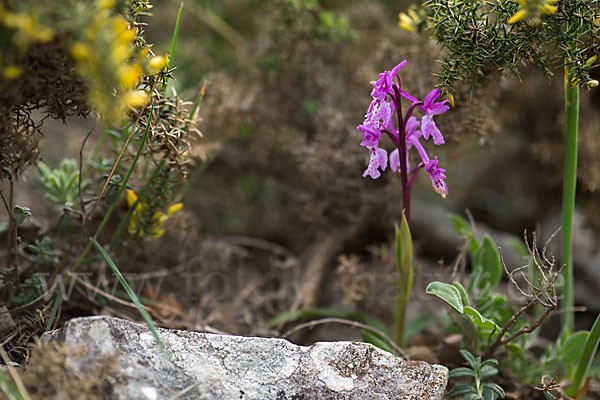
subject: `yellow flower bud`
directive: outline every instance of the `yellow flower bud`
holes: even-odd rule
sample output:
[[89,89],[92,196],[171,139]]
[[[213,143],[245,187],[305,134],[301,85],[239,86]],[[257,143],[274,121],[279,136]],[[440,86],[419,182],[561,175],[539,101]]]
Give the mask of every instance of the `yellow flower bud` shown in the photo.
[[146,57],[149,53],[149,46],[145,46],[138,52],[138,56],[137,58],[138,62],[140,62],[146,58]]
[[595,55],[591,57],[586,61],[585,65],[588,66],[588,67],[593,65],[597,59],[597,56]]
[[90,51],[88,47],[84,44],[80,42],[75,42],[71,47],[71,54],[73,58],[77,61],[83,61],[89,59],[90,55]]
[[399,23],[398,23],[401,28],[407,31],[412,32],[415,30],[413,20],[405,13],[400,13],[399,16]]
[[163,216],[163,213],[159,211],[155,212],[155,213],[152,218],[152,221],[156,221],[157,220]]
[[114,0],[100,0],[98,3],[98,7],[101,9],[112,9],[114,6]]
[[54,35],[54,31],[50,28],[46,28],[38,27],[35,34],[35,40],[41,42],[46,42],[50,40],[51,40]]
[[2,71],[2,75],[5,79],[9,80],[13,80],[18,78],[22,73],[22,69],[19,67],[14,65],[10,65],[5,67]]
[[131,107],[137,108],[141,107],[145,105],[149,97],[148,93],[142,90],[135,90],[127,93],[124,97],[124,104]]
[[24,15],[21,15],[10,12],[6,12],[3,23],[5,26],[10,28],[24,30],[25,25],[27,25],[28,17]]
[[455,104],[454,98],[452,94],[450,93],[448,93],[447,96],[448,99],[452,108],[454,108]]
[[127,202],[129,207],[132,207],[135,202],[137,201],[138,197],[135,193],[134,191],[129,189],[126,194],[126,196]]
[[119,76],[119,80],[124,89],[132,89],[137,86],[138,81],[139,81],[143,74],[141,67],[137,64],[131,64],[133,65],[125,66],[120,68]]
[[588,82],[588,86],[591,87],[597,87],[599,84],[598,80],[591,80]]
[[110,56],[111,60],[116,64],[120,64],[126,61],[130,57],[131,51],[129,45],[126,43],[114,43],[111,49]]
[[136,34],[135,29],[129,29],[128,23],[121,17],[114,17],[112,22],[113,30],[117,36],[117,40],[121,43],[129,43],[135,38]]
[[167,213],[170,215],[174,214],[181,210],[183,206],[183,203],[177,203],[172,205],[168,208]]
[[159,72],[168,65],[168,54],[163,55],[165,56],[157,56],[153,57],[149,60],[147,65],[149,70],[150,74],[155,74]]
[[522,20],[526,17],[527,13],[527,11],[522,9],[513,15],[508,21],[509,24],[512,24]]
[[151,239],[155,239],[159,238],[164,235],[165,231],[164,229],[157,229],[152,232],[152,234]]
[[556,13],[557,9],[557,7],[553,5],[549,4],[544,4],[541,8],[540,10],[542,14],[552,14]]
[[415,7],[410,7],[408,11],[408,15],[413,21],[414,22],[418,21],[420,19],[414,8]]

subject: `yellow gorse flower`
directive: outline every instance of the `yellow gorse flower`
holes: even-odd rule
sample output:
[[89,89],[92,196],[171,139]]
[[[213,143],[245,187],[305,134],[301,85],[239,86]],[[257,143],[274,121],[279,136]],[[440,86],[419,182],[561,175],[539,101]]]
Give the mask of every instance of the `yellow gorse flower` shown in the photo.
[[[418,26],[424,21],[425,17],[421,10],[419,10],[416,6],[412,5],[405,14],[404,12],[399,13],[399,20],[398,25],[403,29],[407,31],[412,32],[416,31]],[[421,11],[421,15],[419,12],[417,11]]]
[[136,87],[143,73],[141,66],[138,64],[132,64],[121,67],[118,72],[119,81],[121,85],[124,89],[132,89]]
[[148,61],[147,65],[147,69],[150,74],[155,74],[159,72],[168,65],[169,57],[168,59],[168,54],[166,54],[162,56],[157,56],[153,57]]
[[[182,209],[183,205],[182,203],[177,203],[168,207],[166,213],[157,210],[148,221],[143,221],[148,218],[145,214],[148,206],[142,202],[138,202],[132,214],[128,227],[129,234],[136,238],[150,241],[159,238],[164,235],[165,231],[163,226],[170,216],[176,213]],[[137,202],[138,197],[133,190],[128,190],[126,194],[126,199],[129,207],[131,208]]]
[[94,105],[99,113],[110,122],[117,123],[130,106],[136,108],[145,105],[148,99],[148,93],[136,89],[141,82],[144,75],[144,60],[149,51],[146,47],[137,55],[134,44],[137,34],[135,28],[131,27],[123,17],[111,14],[115,0],[96,0],[93,18],[80,41],[74,43],[71,48],[72,57],[77,62],[78,72],[85,76],[90,84],[90,100]]
[[539,23],[541,15],[547,15],[556,13],[557,9],[556,4],[559,0],[517,0],[521,8],[507,21],[510,25],[527,18],[531,18],[533,23]]
[[141,90],[134,90],[136,91],[131,91],[126,94],[123,98],[123,104],[129,107],[137,108],[141,107],[146,104],[149,98],[149,93],[145,91]]
[[411,32],[415,31],[415,26],[414,22],[407,13],[400,13],[399,16],[399,26],[403,29]]

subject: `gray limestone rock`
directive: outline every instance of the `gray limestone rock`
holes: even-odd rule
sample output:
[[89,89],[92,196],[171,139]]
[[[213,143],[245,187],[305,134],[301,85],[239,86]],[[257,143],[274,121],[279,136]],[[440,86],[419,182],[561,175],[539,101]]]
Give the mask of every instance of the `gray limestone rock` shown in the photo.
[[68,359],[67,367],[80,374],[93,367],[108,356],[116,355],[115,365],[107,380],[107,393],[100,394],[103,398],[122,399],[160,399],[181,398],[204,399],[383,399],[411,399],[418,400],[443,399],[448,377],[447,367],[414,361],[405,361],[369,344],[354,342],[321,342],[308,347],[298,346],[282,339],[232,336],[163,329],[158,330],[169,354],[162,352],[146,326],[107,316],[71,319],[63,328],[44,334],[41,340],[62,342],[68,345],[86,347],[85,354]]

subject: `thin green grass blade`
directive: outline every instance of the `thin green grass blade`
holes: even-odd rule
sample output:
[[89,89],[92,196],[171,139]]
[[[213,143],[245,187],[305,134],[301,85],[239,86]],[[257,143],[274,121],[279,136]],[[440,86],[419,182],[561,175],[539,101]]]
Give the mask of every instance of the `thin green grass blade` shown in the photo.
[[56,297],[55,297],[47,323],[45,328],[45,332],[47,332],[51,330],[58,311],[58,309],[63,298],[63,293],[59,290]]
[[565,158],[562,201],[562,231],[561,235],[562,247],[562,262],[565,266],[562,273],[564,281],[562,306],[562,330],[568,334],[574,331],[574,314],[572,310],[574,306],[573,257],[572,253],[573,241],[573,226],[576,189],[577,161],[577,144],[579,109],[579,87],[571,82],[572,76],[565,67],[565,98],[566,126],[565,149]]
[[176,44],[178,36],[183,7],[183,1],[180,5],[176,22],[172,39],[171,46],[171,50],[169,55],[168,68],[169,69],[171,69],[175,52]]
[[97,242],[95,238],[90,237],[90,242],[96,247],[111,269],[123,287],[130,299],[135,304],[155,338],[161,350],[166,350],[163,343],[154,324],[150,315],[143,306],[137,296],[122,275],[117,267],[101,245]]
[[80,262],[81,266],[83,266],[88,265],[98,261],[102,260],[102,257],[98,256],[94,257],[92,257],[84,260]]
[[565,393],[572,397],[575,397],[586,379],[589,375],[600,341],[600,314],[596,320],[588,336],[572,380],[572,385],[565,389]]

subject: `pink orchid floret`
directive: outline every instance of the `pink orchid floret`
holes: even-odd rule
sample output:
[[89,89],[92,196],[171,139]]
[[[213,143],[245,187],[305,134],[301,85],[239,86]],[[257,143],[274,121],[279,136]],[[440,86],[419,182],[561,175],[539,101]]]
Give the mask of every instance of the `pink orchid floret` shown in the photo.
[[384,99],[374,99],[371,103],[367,113],[364,120],[363,125],[373,126],[377,129],[388,126],[392,118],[393,108],[389,101],[387,101]]
[[393,85],[393,81],[397,76],[398,71],[407,64],[406,59],[397,65],[390,71],[385,71],[379,74],[379,79],[375,82],[373,82],[374,89],[372,90],[371,95],[374,99],[385,99],[388,94],[394,94]]
[[359,146],[369,147],[370,146],[378,146],[381,135],[380,131],[371,125],[359,125],[358,128],[363,134],[363,139]]
[[422,126],[423,136],[427,141],[430,136],[433,137],[434,144],[439,145],[444,144],[445,141],[441,133],[437,127],[433,119],[433,115],[438,115],[448,110],[450,108],[445,103],[450,101],[447,99],[441,102],[436,102],[436,99],[440,96],[440,91],[436,88],[429,93],[424,100],[423,105],[419,106],[424,113],[425,114],[422,119]]
[[387,167],[388,160],[387,151],[376,146],[369,146],[370,160],[367,169],[363,172],[363,177],[369,176],[374,179],[379,178],[381,174],[379,170],[380,167],[383,172]]
[[447,186],[444,180],[447,176],[445,174],[446,170],[438,167],[438,163],[437,156],[435,156],[434,159],[425,164],[425,169],[429,174],[433,189],[444,198],[447,196],[448,192]]
[[[433,120],[433,116],[443,113],[449,109],[449,106],[445,105],[450,101],[447,99],[437,103],[436,101],[440,94],[440,90],[436,88],[429,92],[424,101],[418,106],[423,112],[425,114],[422,119],[422,126],[423,136],[427,141],[431,135],[432,138],[433,136],[434,144],[439,145],[444,144],[445,142],[444,138]],[[420,101],[401,89],[401,96],[407,99],[414,103]]]

